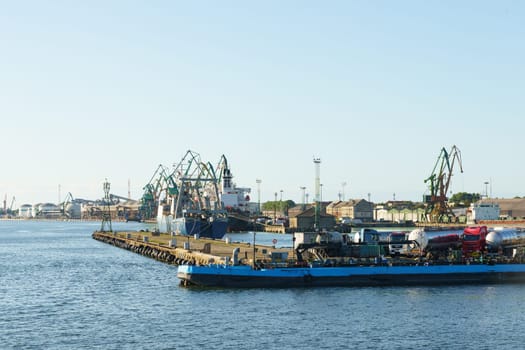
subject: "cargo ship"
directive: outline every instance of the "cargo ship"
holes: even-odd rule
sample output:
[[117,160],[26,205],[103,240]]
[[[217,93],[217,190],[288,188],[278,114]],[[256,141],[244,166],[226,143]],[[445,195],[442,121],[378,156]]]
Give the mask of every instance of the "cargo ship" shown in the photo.
[[172,174],[165,170],[160,171],[162,179],[158,199],[157,226],[159,231],[187,235],[221,239],[226,232],[228,224],[228,216],[220,197],[219,188],[220,178],[216,174],[211,164],[202,161],[198,153],[188,151],[179,163],[175,165]]

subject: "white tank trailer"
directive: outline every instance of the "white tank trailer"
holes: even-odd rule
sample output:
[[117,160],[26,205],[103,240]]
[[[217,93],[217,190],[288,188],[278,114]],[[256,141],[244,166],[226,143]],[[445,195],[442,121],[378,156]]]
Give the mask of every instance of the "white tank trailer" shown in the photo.
[[486,244],[489,251],[494,252],[498,251],[500,249],[508,249],[517,247],[525,245],[525,231],[519,229],[513,228],[494,228],[487,234],[486,239]]
[[354,243],[375,243],[373,244],[381,243],[385,243],[389,242],[389,236],[391,233],[391,231],[378,231],[374,229],[367,228],[363,228],[356,232],[350,237]]
[[426,230],[422,228],[418,228],[409,233],[407,239],[411,241],[417,242],[417,244],[411,244],[410,248],[423,251],[440,250],[445,250],[449,248],[458,249],[461,245],[461,236],[463,233],[463,229],[451,230]]

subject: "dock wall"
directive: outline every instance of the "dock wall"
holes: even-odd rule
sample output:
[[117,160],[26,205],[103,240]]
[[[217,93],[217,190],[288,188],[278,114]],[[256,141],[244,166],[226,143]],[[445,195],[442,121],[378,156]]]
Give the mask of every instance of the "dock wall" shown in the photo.
[[176,265],[184,264],[197,265],[206,265],[212,263],[221,263],[222,258],[216,256],[195,251],[187,250],[180,248],[163,246],[155,243],[141,241],[118,236],[116,233],[108,232],[94,232],[92,235],[93,239],[145,256],[166,263]]

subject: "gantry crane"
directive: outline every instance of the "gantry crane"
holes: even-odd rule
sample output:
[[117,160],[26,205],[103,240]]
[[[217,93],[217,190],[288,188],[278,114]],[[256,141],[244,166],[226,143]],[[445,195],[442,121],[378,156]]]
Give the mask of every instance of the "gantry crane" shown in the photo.
[[199,153],[188,150],[180,162],[174,165],[174,167],[171,171],[166,167],[160,164],[149,182],[144,188],[144,193],[141,199],[141,206],[140,210],[143,218],[148,219],[153,218],[156,214],[159,204],[163,205],[163,211],[169,214],[170,211],[177,216],[181,215],[183,210],[201,210],[222,211],[222,204],[220,200],[219,185],[223,172],[223,168],[227,170],[227,162],[225,157],[223,156],[216,170],[210,162],[202,162]]
[[200,155],[190,150],[188,150],[180,162],[176,164],[173,173],[174,178],[177,189],[176,197],[172,196],[174,206],[172,214],[176,217],[182,216],[182,211],[199,211],[204,210],[214,214],[224,215],[224,210],[220,198],[219,183],[219,179],[214,168],[210,162],[205,162],[201,161]]
[[156,215],[158,204],[163,191],[166,191],[170,193],[164,193],[164,197],[165,197],[172,192],[175,191],[173,180],[170,175],[167,168],[160,164],[147,184],[143,187],[144,193],[140,201],[141,204],[139,210],[141,216],[145,219],[151,219]]
[[448,199],[447,194],[452,176],[456,160],[460,168],[461,174],[463,171],[460,150],[454,145],[448,152],[443,146],[439,156],[430,176],[423,182],[428,183],[430,194],[424,196],[424,200],[426,207],[423,221],[431,223],[435,223],[456,222],[456,217],[448,205]]

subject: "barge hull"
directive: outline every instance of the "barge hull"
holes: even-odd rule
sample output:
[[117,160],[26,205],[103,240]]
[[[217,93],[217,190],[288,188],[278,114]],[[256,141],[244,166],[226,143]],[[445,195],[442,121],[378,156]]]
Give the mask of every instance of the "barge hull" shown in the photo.
[[480,284],[525,283],[525,264],[517,265],[502,265],[487,267],[487,265],[469,266],[442,266],[426,267],[422,266],[402,267],[346,267],[290,268],[253,270],[248,267],[224,267],[190,266],[185,265],[179,266],[178,276],[182,284],[188,286],[235,288],[283,288],[306,287],[339,287],[388,286],[418,286],[441,285]]

